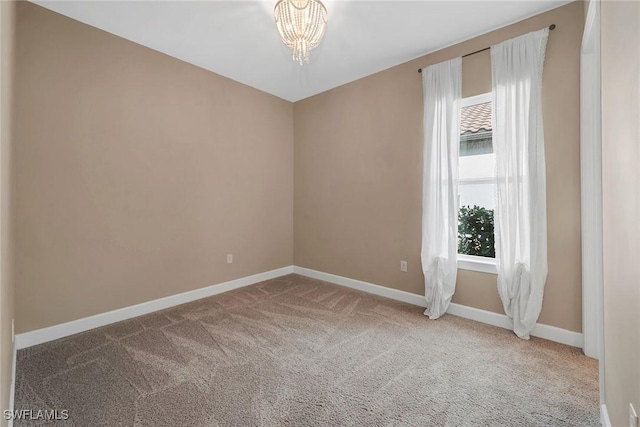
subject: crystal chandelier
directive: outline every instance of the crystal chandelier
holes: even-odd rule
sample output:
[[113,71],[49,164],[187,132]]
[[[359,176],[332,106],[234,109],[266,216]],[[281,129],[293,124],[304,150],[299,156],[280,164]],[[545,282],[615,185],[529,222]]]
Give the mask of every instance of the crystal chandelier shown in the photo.
[[303,66],[303,60],[308,63],[311,50],[318,46],[324,34],[327,21],[327,11],[321,0],[279,0],[275,6],[274,12],[276,24],[281,37],[284,44],[293,51],[292,58]]

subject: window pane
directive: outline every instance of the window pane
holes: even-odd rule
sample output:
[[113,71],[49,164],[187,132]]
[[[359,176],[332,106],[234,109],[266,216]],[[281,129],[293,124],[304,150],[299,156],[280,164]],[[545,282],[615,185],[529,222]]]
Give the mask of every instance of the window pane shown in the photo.
[[495,182],[487,183],[472,183],[462,183],[459,187],[459,206],[472,206],[477,205],[492,210],[495,208]]
[[459,154],[459,179],[491,178],[495,176],[495,156],[493,152],[492,139],[492,110],[490,102],[487,102],[463,107],[461,110],[460,141]]
[[458,253],[462,254],[486,257],[495,258],[494,219],[494,210],[495,202],[494,197],[495,183],[487,183],[483,184],[475,184],[459,185],[459,192],[458,233]]
[[462,107],[461,114],[460,145],[459,156],[459,180],[458,245],[458,253],[469,255],[495,258],[494,231],[495,185],[495,157],[492,144],[492,115],[491,101]]
[[478,155],[471,155],[462,157],[459,157],[459,179],[464,180],[470,179],[495,178],[495,154],[480,154]]

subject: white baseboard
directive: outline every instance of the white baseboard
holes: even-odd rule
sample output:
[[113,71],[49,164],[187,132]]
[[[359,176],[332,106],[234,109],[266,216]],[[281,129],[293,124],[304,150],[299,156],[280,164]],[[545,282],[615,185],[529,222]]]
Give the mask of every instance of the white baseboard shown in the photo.
[[601,423],[603,427],[612,427],[611,421],[610,421],[607,409],[606,404],[602,404],[600,413],[601,417]]
[[293,265],[261,273],[198,289],[107,312],[45,328],[15,335],[15,348],[20,349],[43,343],[75,334],[117,322],[207,297],[236,289],[270,279],[293,273]]
[[[513,329],[513,322],[506,315],[453,303],[451,303],[447,312],[450,314],[511,330]],[[548,325],[537,323],[530,335],[533,336],[576,347],[582,348],[583,342],[583,334]]]
[[[9,405],[8,409],[12,411],[14,410],[15,395],[16,377],[17,350],[17,345],[15,339],[13,343],[12,356],[12,367],[10,388],[9,401]],[[13,416],[8,421],[8,427],[13,427]]]
[[[189,302],[288,274],[294,273],[393,299],[422,307],[427,306],[423,296],[366,282],[296,266],[289,266],[274,270],[159,299],[111,311],[53,326],[15,335],[15,348],[20,349],[54,340],[120,321]],[[512,321],[505,315],[452,303],[447,312],[457,316],[512,330]],[[582,334],[547,325],[537,324],[530,335],[577,347],[582,347]]]
[[302,267],[294,266],[294,273],[308,277],[332,283],[381,296],[419,306],[426,307],[426,302],[423,296],[382,286],[362,281],[322,272]]
[[[374,284],[318,271],[302,267],[294,266],[294,273],[370,293],[426,308],[426,302],[423,296]],[[457,316],[512,330],[512,320],[505,315],[458,304],[451,303],[447,313]],[[541,324],[537,324],[530,335],[575,347],[582,347],[583,340],[582,334],[552,326]]]

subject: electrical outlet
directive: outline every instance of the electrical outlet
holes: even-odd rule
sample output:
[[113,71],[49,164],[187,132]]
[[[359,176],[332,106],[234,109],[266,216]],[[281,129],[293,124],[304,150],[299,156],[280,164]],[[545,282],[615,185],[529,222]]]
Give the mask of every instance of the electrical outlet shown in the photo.
[[229,264],[233,263],[233,254],[227,254],[227,263]]
[[638,422],[638,417],[632,403],[630,403],[629,406],[629,426],[632,427],[639,427]]
[[407,261],[400,261],[400,271],[405,272],[407,272]]

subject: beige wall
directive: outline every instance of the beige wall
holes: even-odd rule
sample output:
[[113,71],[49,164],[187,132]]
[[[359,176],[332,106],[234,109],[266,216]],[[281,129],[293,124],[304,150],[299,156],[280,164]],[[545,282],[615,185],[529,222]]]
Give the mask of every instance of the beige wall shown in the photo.
[[[16,157],[17,332],[23,332],[286,265],[293,263],[292,221],[297,265],[355,278],[419,294],[423,292],[420,254],[422,90],[418,69],[554,23],[558,26],[549,39],[544,77],[549,223],[549,278],[540,322],[576,331],[581,330],[578,103],[579,48],[582,29],[582,4],[574,3],[296,103],[294,108],[287,102],[27,3],[18,6]],[[455,302],[497,312],[502,312],[493,275],[460,270]],[[470,96],[491,90],[489,54],[485,52],[463,60],[463,96]],[[409,260],[409,273],[399,273],[400,259]],[[225,253],[235,253],[234,265],[225,264]]]
[[[0,182],[0,308],[0,411],[4,410],[9,408],[13,353],[13,346],[11,332],[11,323],[14,316],[14,285],[12,277],[12,245],[10,221],[10,186],[11,130],[11,115],[13,60],[14,26],[15,16],[14,1],[1,1],[0,6],[0,62],[1,66],[0,73]],[[0,417],[0,426],[7,426],[7,421]]]
[[629,403],[633,403],[638,414],[640,414],[640,265],[637,260],[640,249],[640,191],[637,186],[640,181],[640,133],[638,127],[640,120],[640,17],[640,3],[604,1],[601,6],[602,115],[603,149],[603,246],[604,268],[605,384],[605,399],[612,426],[629,426]]
[[[453,58],[554,23],[558,26],[551,34],[548,43],[544,75],[544,110],[547,168],[549,272],[540,322],[574,331],[581,331],[580,174],[579,167],[579,52],[583,27],[583,4],[576,2],[392,68],[296,103],[294,107],[294,207],[294,244],[296,265],[366,281],[418,294],[425,292],[420,265],[421,221],[422,93],[419,68]],[[454,302],[502,313],[502,306],[497,293],[495,275],[460,270]],[[491,91],[490,53],[485,52],[463,59],[463,97]],[[399,269],[399,260],[408,260],[410,270],[403,274]]]
[[[24,332],[293,264],[293,160],[293,104],[23,1],[17,7],[15,155],[16,221],[16,332]],[[226,253],[234,253],[234,264],[226,265]]]

